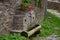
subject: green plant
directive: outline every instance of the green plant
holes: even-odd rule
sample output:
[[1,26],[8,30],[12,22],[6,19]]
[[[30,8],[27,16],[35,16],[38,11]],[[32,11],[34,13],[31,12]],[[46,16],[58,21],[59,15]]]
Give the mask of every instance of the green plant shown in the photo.
[[26,9],[29,8],[29,4],[27,3],[21,3],[21,5],[22,9]]
[[9,34],[2,36],[0,34],[0,40],[26,40],[28,39],[22,36],[18,33],[19,34]]
[[41,25],[42,25],[40,36],[47,36],[53,34],[53,33],[59,36],[60,36],[60,31],[59,33],[60,29],[60,21],[59,23],[60,19],[59,18],[49,12],[47,12],[47,14],[44,20]]
[[25,0],[24,2],[28,3],[32,2],[32,0]]
[[38,4],[39,0],[35,0],[35,4],[37,8],[38,6]]

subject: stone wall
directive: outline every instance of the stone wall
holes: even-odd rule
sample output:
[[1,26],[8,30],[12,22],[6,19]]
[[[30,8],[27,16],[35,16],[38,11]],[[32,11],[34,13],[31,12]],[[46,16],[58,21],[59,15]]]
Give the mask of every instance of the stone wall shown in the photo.
[[47,4],[47,8],[55,9],[60,10],[60,3],[58,2],[52,2],[48,1]]
[[8,29],[9,31],[12,26],[13,20],[13,16],[15,13],[14,14],[14,9],[12,8],[8,8],[10,7],[3,5],[1,2],[0,9],[0,34],[4,34],[7,33]]
[[8,0],[10,1],[7,0],[5,1],[0,2],[0,34],[5,34],[10,30],[13,28],[13,20],[15,13],[15,9],[17,8],[15,8],[17,5],[18,3],[19,5],[22,0]]

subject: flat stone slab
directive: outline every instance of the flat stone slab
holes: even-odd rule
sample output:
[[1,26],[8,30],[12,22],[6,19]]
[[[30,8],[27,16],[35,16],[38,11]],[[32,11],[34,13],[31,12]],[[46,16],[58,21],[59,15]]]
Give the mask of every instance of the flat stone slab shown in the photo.
[[52,14],[53,14],[60,18],[60,13],[56,10],[51,9],[47,9],[47,11],[51,13]]

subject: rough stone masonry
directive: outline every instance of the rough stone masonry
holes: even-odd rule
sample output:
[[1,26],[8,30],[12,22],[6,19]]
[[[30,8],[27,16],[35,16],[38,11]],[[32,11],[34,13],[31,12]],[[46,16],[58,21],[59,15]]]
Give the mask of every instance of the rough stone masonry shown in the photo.
[[[19,3],[20,0],[16,1],[18,0],[10,0],[8,1],[0,0],[0,34],[6,34],[8,30],[10,30],[12,26],[13,21],[13,17],[15,13],[15,9],[14,9],[17,3]],[[15,5],[14,6],[14,4],[15,4]]]

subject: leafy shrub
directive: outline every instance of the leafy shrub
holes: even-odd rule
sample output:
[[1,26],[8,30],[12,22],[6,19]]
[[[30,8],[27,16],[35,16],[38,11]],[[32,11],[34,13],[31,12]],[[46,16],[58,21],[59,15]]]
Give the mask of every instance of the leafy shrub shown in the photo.
[[25,9],[29,8],[29,4],[27,3],[22,3],[21,6],[24,10]]
[[26,0],[23,2],[29,3],[33,0]]
[[2,36],[0,34],[0,40],[26,40],[28,39],[24,37],[19,34],[9,34]]

